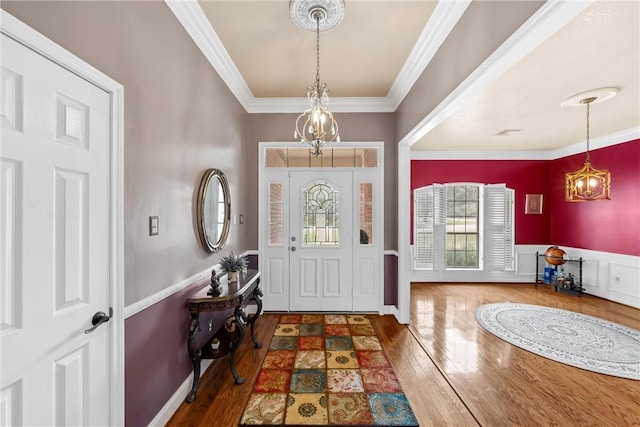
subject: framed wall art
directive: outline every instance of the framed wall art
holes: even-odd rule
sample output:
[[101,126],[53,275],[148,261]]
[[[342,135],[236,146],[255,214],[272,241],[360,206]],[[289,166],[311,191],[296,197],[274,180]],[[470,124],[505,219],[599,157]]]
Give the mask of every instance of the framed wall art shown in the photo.
[[526,194],[525,205],[525,214],[542,214],[543,198],[543,194]]

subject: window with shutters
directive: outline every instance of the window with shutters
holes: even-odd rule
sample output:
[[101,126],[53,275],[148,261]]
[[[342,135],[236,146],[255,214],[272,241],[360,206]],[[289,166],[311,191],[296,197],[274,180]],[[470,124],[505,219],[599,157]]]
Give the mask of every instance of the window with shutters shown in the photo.
[[514,191],[503,184],[490,185],[466,184],[435,184],[414,190],[414,265],[416,269],[424,269],[438,271],[449,269],[475,269],[487,271],[499,271],[512,270],[514,245],[513,232],[513,207]]
[[454,185],[446,187],[447,201],[446,236],[446,267],[479,268],[479,187],[475,185]]

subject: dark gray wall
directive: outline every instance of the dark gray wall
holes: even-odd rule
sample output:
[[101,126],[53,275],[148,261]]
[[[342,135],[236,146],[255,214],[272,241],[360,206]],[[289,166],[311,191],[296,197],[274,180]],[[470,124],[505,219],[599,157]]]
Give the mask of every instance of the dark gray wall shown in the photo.
[[[1,7],[123,85],[125,107],[124,130],[124,160],[125,304],[132,304],[217,263],[220,255],[209,255],[200,246],[194,219],[195,196],[201,176],[207,168],[215,167],[224,170],[230,184],[232,202],[242,201],[246,188],[252,185],[246,181],[244,155],[242,146],[246,113],[204,57],[164,2],[132,1],[13,2],[3,1]],[[244,229],[233,226],[225,250],[246,251]],[[151,214],[159,216],[159,236],[148,237],[148,218]]]

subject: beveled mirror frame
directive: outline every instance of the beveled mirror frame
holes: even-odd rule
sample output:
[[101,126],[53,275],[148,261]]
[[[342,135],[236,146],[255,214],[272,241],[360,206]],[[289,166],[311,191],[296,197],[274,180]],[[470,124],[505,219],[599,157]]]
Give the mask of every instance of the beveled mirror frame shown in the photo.
[[[203,247],[208,253],[215,253],[221,250],[226,242],[229,233],[231,213],[231,204],[229,188],[227,180],[224,174],[221,170],[212,168],[205,171],[200,184],[197,199],[197,219],[199,236]],[[220,183],[224,199],[224,221],[222,231],[215,242],[207,229],[207,219],[205,216],[206,196],[210,195],[210,186],[216,184],[216,181]]]

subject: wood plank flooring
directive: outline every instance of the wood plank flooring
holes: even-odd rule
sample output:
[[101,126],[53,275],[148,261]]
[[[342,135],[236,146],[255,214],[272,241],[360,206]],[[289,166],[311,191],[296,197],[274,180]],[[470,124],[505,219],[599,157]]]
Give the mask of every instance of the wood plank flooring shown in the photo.
[[[602,375],[567,366],[532,354],[502,341],[477,325],[473,316],[476,307],[487,303],[507,301],[551,306],[595,316],[640,329],[640,310],[586,295],[578,297],[561,294],[543,286],[508,284],[412,284],[411,299],[411,326],[399,325],[393,316],[369,316],[390,359],[421,426],[640,426],[640,382]],[[228,427],[237,426],[278,320],[279,314],[265,314],[257,321],[256,336],[265,344],[262,349],[254,349],[250,339],[245,339],[237,354],[237,369],[246,380],[243,385],[235,385],[228,369],[228,358],[219,359],[203,376],[196,401],[191,404],[182,403],[167,426],[205,426]]]

